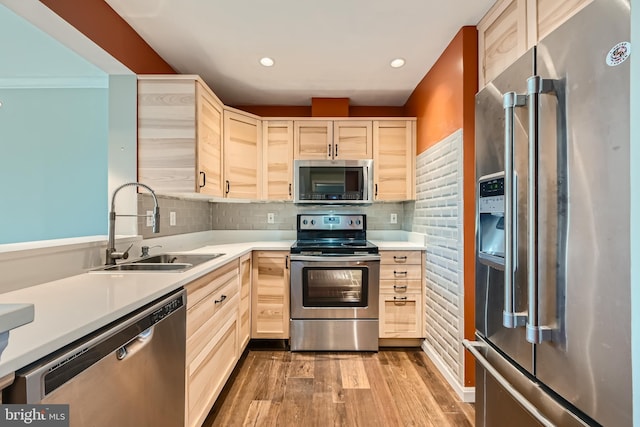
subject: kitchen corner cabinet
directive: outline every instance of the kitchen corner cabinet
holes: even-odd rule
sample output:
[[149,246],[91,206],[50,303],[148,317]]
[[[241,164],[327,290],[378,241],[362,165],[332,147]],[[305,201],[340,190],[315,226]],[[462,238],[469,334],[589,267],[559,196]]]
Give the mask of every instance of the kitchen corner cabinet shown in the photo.
[[260,174],[261,142],[261,121],[255,116],[235,110],[225,108],[224,113],[224,186],[225,198],[259,199],[261,190],[259,178]]
[[241,320],[238,318],[239,303],[241,299],[239,289],[239,262],[237,259],[186,285],[187,301],[186,334],[186,365],[185,369],[186,387],[185,412],[186,416],[185,425],[189,427],[200,426],[209,412],[234,368],[239,356],[239,341],[238,325]]
[[479,88],[482,88],[539,41],[593,0],[498,0],[477,25],[478,32]]
[[423,322],[424,264],[422,251],[380,251],[381,258],[380,275],[379,318],[379,338],[424,338],[425,332]]
[[238,328],[239,336],[238,340],[239,344],[238,354],[241,355],[250,340],[251,334],[251,297],[252,269],[252,257],[251,253],[243,255],[240,259],[239,264],[240,292],[239,323]]
[[267,200],[292,200],[293,172],[293,120],[282,120],[278,121],[270,120],[263,120],[262,125],[262,134],[263,138],[262,149],[263,156],[262,157],[262,199]]
[[309,160],[349,160],[372,159],[373,153],[372,120],[307,120],[307,121],[294,121],[294,158]]
[[289,251],[253,251],[253,270],[251,302],[251,319],[252,325],[251,338],[262,339],[289,339]]
[[213,196],[222,196],[222,145],[223,105],[198,76],[156,75],[151,76],[139,75],[138,84],[138,180],[148,185],[159,193],[200,193]]
[[379,201],[401,201],[415,199],[415,157],[416,150],[415,127],[415,120],[396,120],[392,121],[373,121],[373,128],[374,190],[374,200]]

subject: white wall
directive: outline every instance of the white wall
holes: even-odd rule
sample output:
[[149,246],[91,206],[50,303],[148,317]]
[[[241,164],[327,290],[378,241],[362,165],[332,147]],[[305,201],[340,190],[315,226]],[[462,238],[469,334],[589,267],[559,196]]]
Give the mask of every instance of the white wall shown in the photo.
[[630,117],[635,118],[631,120],[631,213],[631,288],[632,336],[633,403],[634,413],[634,426],[640,427],[640,166],[640,123],[638,119],[640,113],[640,0],[632,0],[631,23],[631,38],[632,46],[635,50],[631,58],[631,108]]

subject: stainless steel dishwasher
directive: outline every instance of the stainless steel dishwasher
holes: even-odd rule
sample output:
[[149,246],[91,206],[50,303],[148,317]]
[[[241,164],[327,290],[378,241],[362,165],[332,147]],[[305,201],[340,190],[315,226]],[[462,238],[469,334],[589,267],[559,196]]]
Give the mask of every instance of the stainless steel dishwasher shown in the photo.
[[70,426],[106,426],[184,426],[185,396],[185,339],[186,329],[185,292],[181,290],[156,301],[43,359],[17,372],[15,381],[9,390],[7,403],[69,404],[69,414]]

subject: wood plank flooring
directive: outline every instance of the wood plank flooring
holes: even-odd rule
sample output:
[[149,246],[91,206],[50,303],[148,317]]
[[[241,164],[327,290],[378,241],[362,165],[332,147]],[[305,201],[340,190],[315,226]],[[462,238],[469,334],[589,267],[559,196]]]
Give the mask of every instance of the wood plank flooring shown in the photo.
[[223,426],[367,426],[400,426],[453,427],[474,425],[474,409],[472,404],[462,403],[421,349],[384,349],[377,353],[292,353],[287,351],[253,350],[246,352],[224,390],[202,427]]

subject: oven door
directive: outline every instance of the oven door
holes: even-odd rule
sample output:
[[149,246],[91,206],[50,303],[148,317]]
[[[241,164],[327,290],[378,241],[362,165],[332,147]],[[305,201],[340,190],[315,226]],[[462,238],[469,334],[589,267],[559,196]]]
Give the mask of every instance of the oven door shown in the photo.
[[291,255],[291,319],[378,319],[378,309],[380,256],[376,254],[370,255],[322,255],[318,256],[300,255]]

